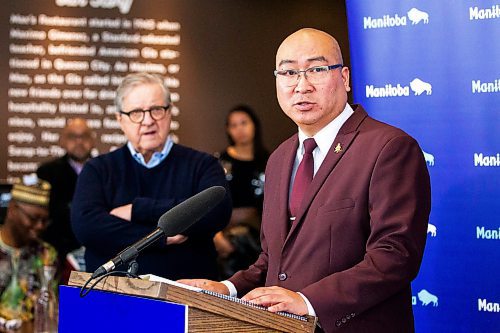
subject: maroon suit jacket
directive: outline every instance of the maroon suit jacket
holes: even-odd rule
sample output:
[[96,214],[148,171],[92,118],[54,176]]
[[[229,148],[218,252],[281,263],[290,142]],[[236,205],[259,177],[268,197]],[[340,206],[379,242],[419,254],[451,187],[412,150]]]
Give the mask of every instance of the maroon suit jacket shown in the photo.
[[258,286],[279,286],[303,293],[311,303],[325,332],[414,332],[410,282],[417,276],[423,254],[430,208],[430,180],[422,152],[416,141],[403,131],[370,118],[361,106],[355,106],[355,112],[343,125],[324,161],[314,178],[294,222],[290,227],[288,212],[288,197],[292,168],[298,145],[298,136],[294,135],[279,146],[270,158],[266,170],[264,208],[261,234],[262,252],[256,263],[247,270],[238,272],[230,279],[241,296]]

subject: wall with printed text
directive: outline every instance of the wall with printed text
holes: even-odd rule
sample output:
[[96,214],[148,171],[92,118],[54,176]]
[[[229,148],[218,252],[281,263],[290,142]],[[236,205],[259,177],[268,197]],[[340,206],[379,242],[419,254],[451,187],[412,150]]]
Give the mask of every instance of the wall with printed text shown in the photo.
[[337,36],[343,49],[348,50],[345,4],[343,0],[314,0],[314,6],[302,1],[290,1],[288,7],[277,1],[261,1],[235,0],[229,1],[163,0],[17,0],[3,2],[0,14],[0,106],[0,127],[6,129],[0,133],[0,181],[11,181],[23,174],[33,172],[39,163],[64,153],[58,144],[59,134],[67,119],[74,117],[85,117],[97,134],[98,145],[95,153],[104,153],[124,143],[125,139],[115,119],[114,92],[121,79],[130,72],[146,71],[163,75],[172,93],[174,102],[172,132],[180,143],[211,153],[221,150],[226,146],[225,115],[236,104],[246,103],[253,107],[262,120],[264,138],[267,148],[271,150],[296,131],[296,126],[283,113],[277,104],[273,71],[275,67],[275,53],[281,41],[290,33],[302,27],[312,26],[328,31]]

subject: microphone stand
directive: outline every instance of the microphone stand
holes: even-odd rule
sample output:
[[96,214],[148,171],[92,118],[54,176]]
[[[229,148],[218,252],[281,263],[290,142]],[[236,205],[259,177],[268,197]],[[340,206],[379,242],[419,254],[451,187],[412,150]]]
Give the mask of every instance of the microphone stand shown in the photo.
[[[102,274],[98,276],[91,276],[85,283],[82,287],[80,291],[80,297],[85,297],[95,286],[98,283],[107,276],[119,274],[123,274],[130,278],[136,278],[141,279],[137,274],[139,268],[139,264],[136,260],[139,253],[137,253],[131,257],[125,262],[128,263],[128,267],[127,271],[112,271]],[[86,290],[87,285],[94,279],[96,279],[94,283]]]
[[138,278],[137,274],[139,266],[138,262],[136,260],[137,256],[131,259],[128,265],[127,273],[132,277],[137,278]]

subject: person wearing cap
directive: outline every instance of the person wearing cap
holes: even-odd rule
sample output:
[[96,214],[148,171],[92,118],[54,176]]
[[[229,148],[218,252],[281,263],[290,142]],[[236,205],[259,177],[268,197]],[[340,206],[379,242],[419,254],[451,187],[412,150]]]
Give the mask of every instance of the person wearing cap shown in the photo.
[[21,182],[14,184],[11,193],[11,199],[8,206],[4,224],[0,228],[0,317],[6,320],[19,319],[25,321],[33,319],[33,309],[38,291],[40,287],[40,271],[43,266],[55,266],[57,262],[57,252],[51,245],[41,240],[40,236],[50,222],[49,215],[50,183],[39,179],[34,175],[25,176]]

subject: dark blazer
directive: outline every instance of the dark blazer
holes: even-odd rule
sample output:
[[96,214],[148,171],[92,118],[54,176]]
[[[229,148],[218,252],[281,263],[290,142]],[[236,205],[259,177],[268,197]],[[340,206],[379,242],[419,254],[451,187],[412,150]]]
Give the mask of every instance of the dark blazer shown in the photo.
[[266,171],[264,208],[261,237],[263,251],[256,263],[247,270],[239,272],[231,280],[241,296],[257,286],[279,286],[303,293],[311,303],[317,314],[321,327],[327,332],[414,332],[410,282],[417,276],[425,245],[427,225],[430,211],[430,180],[422,152],[416,141],[401,130],[375,120],[367,115],[361,106],[357,106],[354,113],[341,128],[331,148],[313,180],[294,223],[290,226],[288,214],[288,196],[292,169],[298,145],[298,136],[294,135],[278,147],[269,160]]
[[73,233],[70,220],[70,208],[76,185],[77,175],[75,171],[68,162],[68,156],[66,155],[43,164],[38,168],[37,173],[38,177],[47,181],[51,184],[51,192],[49,208],[52,222],[45,231],[42,238],[53,245],[58,252],[61,258],[65,258],[66,254],[80,246]]

